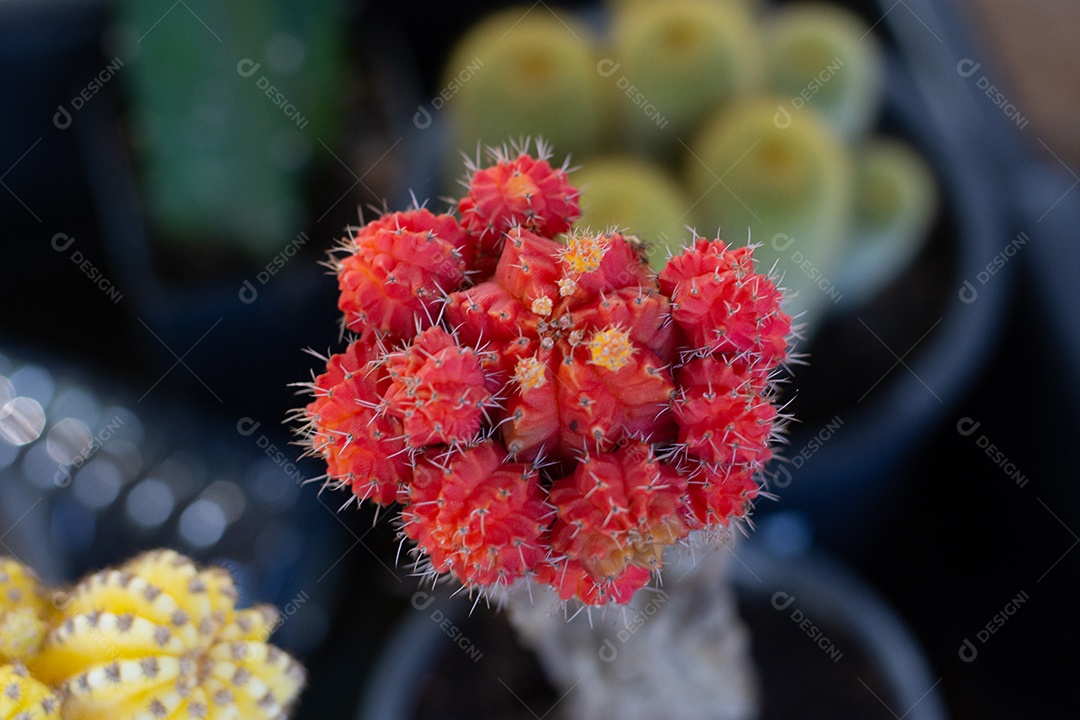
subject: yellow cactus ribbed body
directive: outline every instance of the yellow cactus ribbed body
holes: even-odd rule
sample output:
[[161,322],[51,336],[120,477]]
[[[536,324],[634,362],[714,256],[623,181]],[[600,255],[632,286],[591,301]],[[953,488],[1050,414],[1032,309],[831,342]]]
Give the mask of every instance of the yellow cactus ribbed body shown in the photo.
[[12,558],[0,557],[0,664],[24,661],[37,652],[46,634],[49,608],[44,589],[30,570]]
[[61,720],[59,699],[43,684],[31,676],[25,666],[21,663],[0,666],[0,720]]
[[33,673],[59,690],[63,700],[63,720],[100,720],[124,718],[152,720],[189,718],[258,720],[283,718],[303,687],[304,669],[288,655],[266,642],[276,622],[277,612],[268,606],[247,610],[236,610],[237,593],[230,573],[220,568],[199,569],[190,559],[169,550],[144,553],[123,566],[91,575],[74,588],[64,605],[60,623],[48,636],[40,654],[29,663]]

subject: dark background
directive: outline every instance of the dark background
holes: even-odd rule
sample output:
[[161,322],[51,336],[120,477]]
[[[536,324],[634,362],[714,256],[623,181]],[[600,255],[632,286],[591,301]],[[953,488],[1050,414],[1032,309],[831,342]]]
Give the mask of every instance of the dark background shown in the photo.
[[[1075,672],[1080,663],[1080,618],[1075,610],[1080,566],[1080,502],[1074,453],[1080,433],[1080,306],[1080,252],[1074,238],[1080,214],[1080,192],[1072,191],[1077,165],[1068,146],[1057,150],[1046,118],[1076,124],[1029,106],[1036,121],[1022,131],[1007,127],[991,102],[969,86],[984,134],[968,150],[980,156],[970,171],[988,173],[1003,203],[1000,247],[1022,229],[1032,238],[995,281],[1008,287],[1007,308],[973,366],[961,399],[924,421],[923,438],[877,471],[899,488],[863,533],[849,537],[815,527],[828,549],[848,561],[898,609],[928,653],[954,718],[1027,718],[1061,716],[1080,707]],[[236,300],[242,281],[258,273],[260,265],[236,256],[182,262],[139,227],[135,165],[124,144],[126,101],[119,82],[104,88],[64,131],[54,126],[52,116],[110,58],[101,45],[111,10],[95,3],[41,2],[0,6],[0,224],[4,237],[0,269],[0,352],[73,373],[90,383],[142,396],[181,356],[192,372],[176,366],[153,390],[152,421],[166,427],[182,415],[209,429],[252,416],[273,427],[297,401],[287,383],[305,377],[314,364],[299,349],[330,347],[338,340],[333,282],[315,264],[364,202],[401,198],[401,186],[430,187],[437,172],[421,148],[397,149],[385,160],[393,169],[372,177],[372,194],[357,191],[313,221],[353,180],[325,157],[309,178],[309,243],[265,289],[265,297],[249,305]],[[326,517],[326,556],[309,560],[333,568],[332,633],[305,657],[320,694],[306,696],[301,717],[343,716],[415,581],[388,570],[397,548],[393,530],[366,510],[341,515],[347,528]],[[395,49],[380,57],[401,76],[404,96],[428,98],[439,88],[439,68],[453,39],[490,4],[412,2],[359,5],[349,12],[350,33],[358,45]],[[373,157],[365,142],[381,148],[414,106],[370,91],[380,64],[353,46],[356,99],[347,111],[340,157],[359,161]],[[954,22],[936,29],[956,57],[978,57],[989,74],[1001,59],[967,14],[985,8],[974,2],[945,15]],[[123,291],[127,299],[114,305],[51,243],[57,232],[76,237],[78,249]],[[1023,590],[1031,600],[982,647],[977,662],[961,662],[957,649]],[[953,72],[916,56],[884,21],[875,28],[904,61],[926,76]],[[1029,480],[1021,488],[975,443],[980,434],[988,437]],[[879,4],[851,3],[872,23],[885,14]],[[956,432],[961,417],[982,423],[972,437]],[[1041,95],[1024,86],[1017,95],[1034,104]],[[1055,83],[1041,75],[1042,94],[1055,93]],[[888,13],[912,12],[902,1]],[[273,429],[284,447],[286,431]]]

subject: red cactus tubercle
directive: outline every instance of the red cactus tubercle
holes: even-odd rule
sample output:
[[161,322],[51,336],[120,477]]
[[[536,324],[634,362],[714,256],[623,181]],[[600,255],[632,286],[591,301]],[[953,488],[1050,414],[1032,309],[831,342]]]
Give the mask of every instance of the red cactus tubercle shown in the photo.
[[615,451],[587,457],[577,464],[572,475],[555,481],[551,488],[549,500],[556,510],[551,543],[556,555],[574,558],[597,580],[615,580],[631,565],[651,570],[661,567],[663,549],[686,536],[690,529],[686,502],[686,480],[677,469],[656,460],[649,445],[633,440]]
[[452,335],[439,327],[431,327],[421,333],[407,350],[386,357],[386,371],[390,378],[390,387],[384,398],[388,413],[402,422],[408,446],[416,448],[434,444],[466,443],[475,438],[480,429],[485,409],[493,403],[493,394],[486,387],[487,379],[476,351],[458,346]]
[[578,190],[568,183],[566,168],[552,168],[548,161],[548,151],[538,142],[538,158],[528,155],[528,144],[521,148],[515,157],[505,150],[497,154],[495,165],[472,169],[469,177],[466,196],[459,201],[458,208],[464,227],[478,240],[478,267],[487,271],[498,259],[504,233],[515,227],[527,229],[550,238],[569,229],[573,221],[579,217]]
[[388,214],[358,229],[341,249],[348,254],[338,260],[339,308],[344,314],[346,327],[364,337],[377,333],[395,340],[412,338],[418,325],[427,327],[437,315],[441,295],[462,285],[472,253],[472,241],[453,216],[435,215],[425,209]]
[[731,362],[711,357],[690,360],[678,372],[680,395],[673,405],[674,416],[679,427],[679,441],[694,458],[710,463],[722,463],[730,465],[752,465],[754,470],[759,470],[771,456],[769,438],[777,412],[766,396],[767,381],[752,373],[749,364],[741,359]]
[[481,586],[509,583],[533,571],[547,556],[541,538],[548,526],[547,509],[537,471],[524,463],[505,462],[506,452],[498,443],[488,440],[461,452],[443,456],[431,451],[419,461],[402,516],[404,532],[427,554],[434,572],[451,572],[463,583]]
[[421,566],[479,590],[528,578],[586,604],[624,603],[663,567],[664,551],[694,530],[720,528],[749,514],[778,427],[774,396],[775,369],[787,358],[791,319],[779,309],[783,294],[772,279],[755,271],[752,249],[699,238],[657,276],[635,237],[571,227],[578,214],[577,193],[563,170],[530,155],[526,147],[495,153],[492,166],[471,168],[466,196],[455,204],[459,219],[421,209],[388,214],[353,231],[336,262],[345,327],[358,334],[344,354],[333,356],[311,387],[315,397],[302,412],[310,452],[326,460],[329,481],[379,505],[400,504],[403,535],[415,542]]
[[371,363],[375,352],[371,345],[356,340],[344,353],[330,356],[325,373],[316,378],[313,391],[315,398],[306,408],[312,453],[320,455],[326,460],[329,481],[349,487],[357,498],[385,505],[393,504],[411,474],[400,422],[376,410],[380,396],[378,378],[372,371]]
[[754,271],[751,247],[730,248],[719,239],[710,241],[698,238],[691,249],[673,258],[658,276],[661,290],[673,300],[672,318],[687,335],[692,348],[712,352],[744,354],[773,368],[786,354],[791,327],[791,318],[780,310],[782,295],[771,279]]

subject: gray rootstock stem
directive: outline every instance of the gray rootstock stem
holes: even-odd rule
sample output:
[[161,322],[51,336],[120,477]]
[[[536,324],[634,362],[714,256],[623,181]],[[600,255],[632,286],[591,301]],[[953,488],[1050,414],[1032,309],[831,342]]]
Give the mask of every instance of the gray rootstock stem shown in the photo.
[[537,654],[545,672],[562,697],[556,713],[570,720],[752,720],[758,716],[757,682],[750,655],[750,635],[738,616],[733,592],[727,573],[734,535],[706,537],[693,532],[687,543],[670,549],[666,554],[662,588],[645,588],[637,593],[630,605],[582,612],[567,620],[574,607],[564,608],[553,591],[517,584],[506,596],[508,615],[521,640]]

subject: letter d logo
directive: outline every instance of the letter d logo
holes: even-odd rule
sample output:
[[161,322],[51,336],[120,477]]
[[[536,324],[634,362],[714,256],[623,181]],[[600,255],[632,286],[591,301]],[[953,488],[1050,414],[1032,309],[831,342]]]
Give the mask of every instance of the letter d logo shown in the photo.
[[72,477],[69,469],[60,467],[54,474],[54,484],[59,488],[65,488],[71,485]]
[[795,601],[795,597],[785,592],[781,591],[774,594],[772,597],[771,603],[776,610],[785,610]]
[[778,233],[772,238],[771,243],[774,249],[778,252],[784,252],[791,246],[795,238],[784,233]]
[[775,126],[780,129],[787,129],[791,124],[792,119],[790,114],[783,105],[778,105],[778,111],[774,115],[773,121]]
[[241,288],[238,293],[239,298],[243,303],[248,304],[254,303],[258,296],[258,290],[251,284],[249,280],[245,280]]
[[65,233],[56,233],[51,240],[52,247],[58,252],[65,252],[75,241],[74,237],[69,236]]
[[965,280],[959,292],[959,299],[966,304],[972,303],[977,299],[978,293],[977,289],[967,280]]
[[418,610],[422,610],[430,606],[435,600],[434,596],[425,592],[421,591],[414,594],[411,599],[411,603],[414,608]]
[[965,58],[958,62],[957,66],[956,66],[958,74],[963,77],[969,77],[975,73],[982,65],[968,58]]
[[956,427],[959,434],[966,437],[971,435],[980,427],[981,423],[969,417],[963,417],[958,422]]
[[72,117],[66,108],[62,105],[58,105],[58,109],[53,118],[53,123],[57,128],[62,130],[68,128],[72,122]]
[[252,435],[262,424],[249,417],[242,417],[237,423],[237,432],[244,437]]
[[789,469],[784,465],[779,466],[771,478],[773,486],[780,488],[785,488],[791,485],[792,479],[792,475]]
[[244,58],[238,62],[236,68],[239,75],[246,78],[254,74],[262,65],[248,58]]
[[423,105],[418,105],[418,111],[414,114],[413,123],[417,128],[422,130],[428,128],[432,122],[432,118],[430,114]]
[[606,78],[614,74],[622,65],[609,58],[602,58],[597,64],[596,68],[599,75]]

